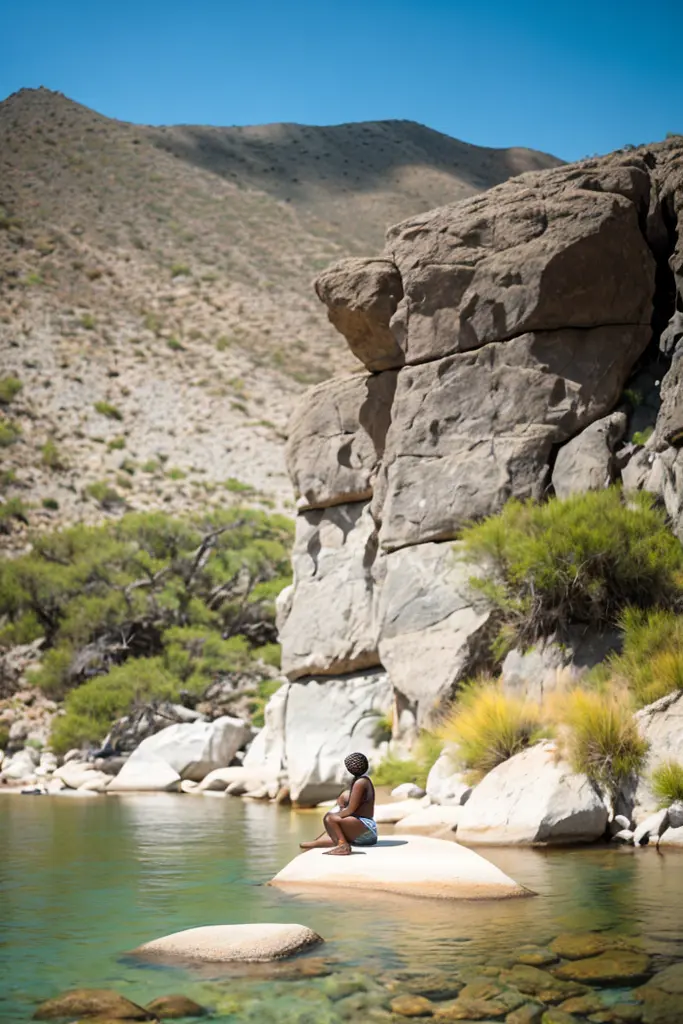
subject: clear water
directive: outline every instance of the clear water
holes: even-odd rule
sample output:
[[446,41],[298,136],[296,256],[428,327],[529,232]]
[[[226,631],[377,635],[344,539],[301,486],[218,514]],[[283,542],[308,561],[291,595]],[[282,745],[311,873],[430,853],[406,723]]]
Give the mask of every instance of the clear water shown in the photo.
[[237,972],[210,966],[199,971],[143,966],[125,957],[126,952],[154,937],[202,924],[290,920],[311,926],[327,940],[313,955],[329,958],[339,975],[381,977],[407,969],[449,972],[512,955],[521,944],[546,944],[561,931],[610,930],[640,937],[658,967],[683,958],[683,853],[604,848],[551,851],[489,849],[486,855],[521,883],[538,892],[537,898],[485,903],[442,902],[376,894],[349,893],[293,895],[264,884],[298,851],[298,842],[316,833],[320,812],[302,812],[227,798],[194,798],[170,795],[138,795],[112,799],[0,796],[0,1023],[21,1024],[31,1018],[36,1002],[73,987],[114,988],[140,1004],[169,992],[182,992],[217,1010],[216,1021],[288,1020],[337,1021],[344,1001],[311,1007],[329,984],[329,979],[281,980],[272,968]]

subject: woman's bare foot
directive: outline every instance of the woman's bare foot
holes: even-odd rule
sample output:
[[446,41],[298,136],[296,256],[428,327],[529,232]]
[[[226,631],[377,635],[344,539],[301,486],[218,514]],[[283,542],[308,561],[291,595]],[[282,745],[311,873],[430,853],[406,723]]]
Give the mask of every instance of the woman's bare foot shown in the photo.
[[330,848],[334,846],[333,840],[327,835],[323,835],[312,841],[304,842],[300,843],[299,845],[302,850],[307,850],[321,848]]
[[340,843],[332,849],[326,851],[324,855],[333,855],[344,856],[351,855],[352,851],[350,845],[347,843]]

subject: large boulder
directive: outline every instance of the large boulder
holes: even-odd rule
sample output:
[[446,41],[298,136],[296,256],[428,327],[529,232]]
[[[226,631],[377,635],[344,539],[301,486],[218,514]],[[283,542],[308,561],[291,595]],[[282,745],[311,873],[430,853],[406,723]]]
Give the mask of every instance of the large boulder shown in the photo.
[[132,756],[160,758],[182,778],[199,782],[210,772],[218,768],[228,766],[239,749],[247,743],[252,734],[250,725],[242,719],[223,716],[211,722],[197,721],[172,725],[143,741]]
[[139,1021],[157,1020],[155,1013],[136,1004],[112,990],[79,989],[66,992],[40,1004],[34,1015],[35,1020],[54,1020],[92,1017],[111,1021],[116,1020]]
[[451,696],[458,682],[472,670],[490,638],[490,605],[468,584],[477,567],[463,560],[461,551],[450,543],[431,543],[404,548],[378,557],[373,572],[375,582],[374,615],[380,661],[389,673],[394,688],[414,712],[418,727],[431,725],[444,700]]
[[627,325],[581,329],[570,328],[524,334],[503,344],[490,344],[473,351],[406,368],[399,375],[382,465],[372,501],[374,519],[381,520],[380,543],[385,550],[454,536],[466,522],[498,512],[510,497],[540,499],[547,486],[552,449],[607,413],[617,401],[632,365],[646,346],[650,333],[648,325]]
[[285,724],[287,701],[291,684],[285,683],[269,698],[264,711],[264,725],[249,747],[242,762],[245,770],[269,781],[274,777],[280,778],[285,768]]
[[[570,327],[587,328],[610,324],[649,324],[654,282],[654,261],[640,229],[639,214],[647,211],[650,189],[648,167],[641,158],[624,157],[623,161],[587,162],[578,167],[522,176],[474,198],[421,214],[389,230],[385,256],[397,265],[358,260],[338,265],[323,274],[317,284],[318,296],[327,304],[331,320],[345,336],[353,352],[372,370],[423,362],[532,331],[552,331]],[[382,314],[369,320],[366,310],[380,309]],[[388,331],[388,311],[396,308]]]
[[147,942],[133,951],[135,955],[148,959],[164,962],[226,962],[235,961],[258,962],[275,960],[294,955],[324,940],[308,927],[296,924],[256,923],[206,926],[185,930]]
[[432,803],[441,806],[458,806],[466,803],[472,792],[472,787],[466,780],[461,772],[457,770],[453,751],[446,746],[430,770],[427,779],[427,795]]
[[653,771],[663,763],[671,760],[683,763],[683,692],[677,691],[660,699],[637,712],[635,716],[639,731],[648,744],[648,750],[645,763],[640,774],[633,800],[637,820],[641,820],[647,814],[657,811],[658,802],[649,785],[649,780]]
[[590,842],[602,837],[607,826],[608,814],[600,795],[586,776],[573,773],[567,764],[559,760],[553,743],[541,743],[507,760],[489,772],[476,787],[463,809],[458,826],[458,840],[466,843],[510,845],[527,844],[561,844]]
[[372,493],[372,485],[383,453],[396,383],[396,372],[371,375],[357,374],[328,380],[307,391],[306,400],[298,405],[289,423],[286,453],[287,467],[301,508],[326,507],[344,502],[356,502],[368,499]]
[[277,874],[270,883],[279,887],[302,889],[322,887],[328,900],[336,889],[367,889],[415,896],[457,899],[500,898],[533,895],[484,858],[454,842],[432,838],[396,834],[390,839],[380,839],[376,845],[363,850],[363,856],[335,857],[326,856],[324,850],[311,850],[298,856]]
[[624,412],[616,412],[592,423],[578,435],[561,447],[557,455],[552,475],[552,483],[556,496],[563,499],[577,493],[603,489],[613,483],[618,472],[614,452],[626,431],[628,419]]
[[293,551],[294,589],[286,605],[281,601],[278,622],[282,669],[290,679],[316,674],[339,674],[378,665],[379,659],[372,619],[372,584],[371,569],[376,543],[375,527],[368,502],[341,505],[328,509],[305,512],[297,517],[295,543]]
[[402,365],[403,355],[389,327],[390,321],[403,295],[401,276],[391,259],[366,259],[352,258],[341,261],[327,269],[318,278],[314,286],[319,299],[327,306],[329,320],[344,336],[354,354],[372,371],[379,371]]
[[181,781],[180,775],[168,763],[165,759],[157,754],[143,750],[141,746],[128,759],[119,772],[109,783],[107,787],[107,793],[174,791],[179,789]]
[[337,796],[349,778],[344,768],[343,759],[354,750],[372,757],[378,746],[378,725],[391,706],[391,683],[383,670],[358,673],[336,678],[314,677],[292,684],[288,692],[285,719],[285,760],[292,801],[302,805],[312,805]]

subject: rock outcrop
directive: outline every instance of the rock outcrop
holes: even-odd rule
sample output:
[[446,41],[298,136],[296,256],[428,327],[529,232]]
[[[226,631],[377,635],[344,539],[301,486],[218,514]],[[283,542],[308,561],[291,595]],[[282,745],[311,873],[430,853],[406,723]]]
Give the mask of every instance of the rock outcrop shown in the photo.
[[[378,258],[345,260],[322,273],[316,292],[366,372],[328,381],[310,391],[291,421],[287,461],[299,504],[293,589],[279,602],[284,671],[292,681],[324,676],[332,688],[349,673],[386,670],[394,696],[394,740],[409,740],[421,726],[430,725],[463,678],[484,667],[492,623],[490,609],[469,583],[478,568],[462,564],[453,543],[464,523],[498,511],[509,498],[541,498],[551,488],[562,495],[604,486],[641,460],[639,443],[617,450],[628,427],[622,392],[636,363],[671,320],[661,339],[669,359],[679,342],[670,298],[683,281],[683,250],[672,226],[683,207],[682,143],[676,140],[512,179],[482,195],[414,217],[389,230],[385,250]],[[675,361],[664,383],[656,452],[652,447],[632,486],[655,486],[683,533],[683,457],[678,450],[678,372]]]

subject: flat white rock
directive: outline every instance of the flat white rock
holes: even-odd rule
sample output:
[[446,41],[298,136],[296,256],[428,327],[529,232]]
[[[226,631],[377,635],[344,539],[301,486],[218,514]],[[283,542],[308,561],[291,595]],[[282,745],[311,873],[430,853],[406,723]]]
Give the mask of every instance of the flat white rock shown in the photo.
[[446,806],[432,805],[409,815],[401,819],[400,824],[401,829],[408,832],[420,832],[431,833],[445,829],[455,830],[462,814],[462,808],[458,806]]
[[127,760],[116,777],[112,779],[107,788],[108,793],[122,792],[165,791],[177,789],[180,783],[180,775],[161,757],[152,753],[141,751],[139,747]]
[[476,852],[446,840],[410,835],[398,835],[379,840],[375,847],[355,848],[351,856],[327,856],[323,850],[310,850],[296,857],[272,879],[270,884],[286,887],[324,887],[328,894],[334,887],[364,889],[427,897],[461,899],[503,898],[533,895]]
[[424,797],[421,799],[412,799],[400,801],[396,801],[388,804],[377,804],[375,807],[374,819],[379,824],[394,824],[411,815],[429,805],[429,799]]
[[282,924],[266,923],[207,926],[184,930],[146,943],[134,950],[135,954],[160,960],[220,961],[268,961],[291,956],[310,946],[323,941],[321,937],[307,927],[297,924]]

